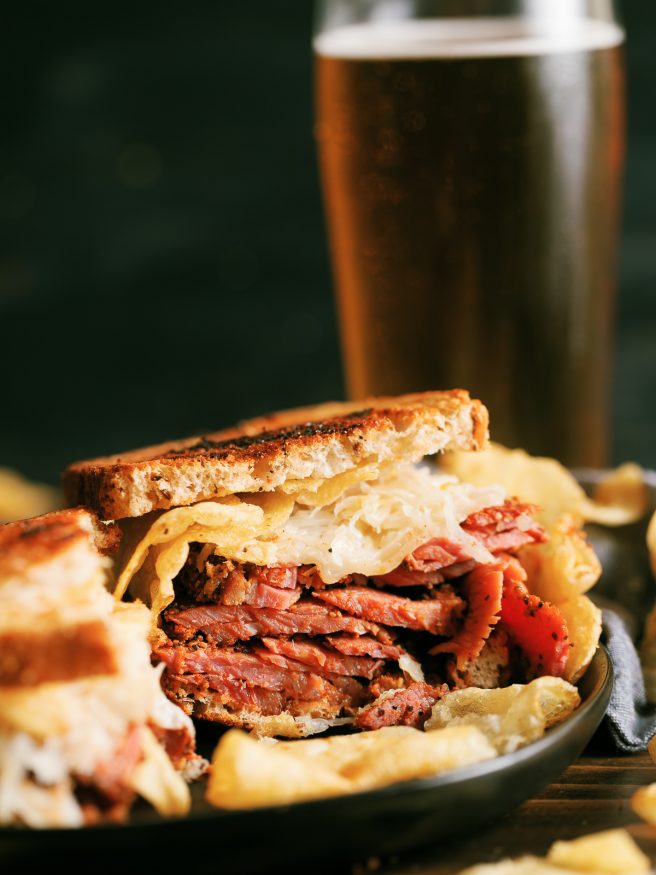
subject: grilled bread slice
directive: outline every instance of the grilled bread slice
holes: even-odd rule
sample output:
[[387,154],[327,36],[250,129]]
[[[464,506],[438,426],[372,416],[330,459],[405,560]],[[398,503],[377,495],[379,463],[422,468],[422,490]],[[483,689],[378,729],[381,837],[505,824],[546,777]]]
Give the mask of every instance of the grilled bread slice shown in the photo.
[[193,753],[194,731],[192,722],[162,694],[159,672],[151,665],[148,638],[150,611],[138,603],[117,603],[105,587],[110,559],[98,551],[116,549],[120,532],[116,526],[102,524],[93,513],[79,507],[0,527],[0,823],[39,827],[80,826],[95,819],[123,819],[138,794],[164,814],[182,814],[190,808],[189,792],[180,773],[196,774],[204,763]]
[[89,505],[106,520],[140,516],[152,511],[176,507],[237,493],[272,491],[288,480],[300,480],[310,477],[327,479],[364,465],[380,465],[391,460],[416,461],[427,455],[450,449],[473,450],[485,447],[488,434],[488,416],[486,408],[462,389],[321,405],[280,412],[248,421],[227,430],[73,464],[64,472],[63,483],[68,503]]
[[118,546],[120,533],[117,527],[100,522],[95,515],[79,507],[0,526],[0,686],[30,686],[47,682],[66,681],[90,675],[111,673],[116,670],[116,643],[107,619],[112,609],[112,599],[104,587],[108,574],[109,559],[101,553],[113,552]]

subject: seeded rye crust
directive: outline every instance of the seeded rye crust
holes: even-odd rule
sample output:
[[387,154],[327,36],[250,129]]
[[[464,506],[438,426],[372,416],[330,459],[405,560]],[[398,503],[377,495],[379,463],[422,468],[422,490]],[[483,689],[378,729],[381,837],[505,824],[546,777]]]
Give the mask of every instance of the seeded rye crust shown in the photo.
[[[116,669],[115,643],[110,634],[107,624],[100,619],[75,616],[75,608],[71,608],[70,620],[63,621],[61,616],[47,614],[22,628],[6,627],[0,630],[0,686],[29,686],[45,682],[66,681],[90,675],[113,673]],[[23,581],[27,587],[35,575],[47,576],[55,586],[59,583],[66,584],[72,573],[72,565],[80,555],[79,550],[88,546],[90,535],[98,552],[115,552],[121,536],[117,526],[101,523],[94,514],[79,508],[46,514],[32,519],[0,525],[0,616],[5,598],[3,588]]]
[[471,398],[465,389],[331,403],[285,411],[247,421],[234,428],[106,457],[73,463],[63,474],[63,485],[68,503],[90,506],[106,520],[140,516],[154,510],[167,509],[236,493],[271,491],[289,479],[328,478],[367,463],[380,464],[390,460],[417,461],[426,455],[446,450],[477,450],[485,447],[488,436],[488,412],[481,402]]

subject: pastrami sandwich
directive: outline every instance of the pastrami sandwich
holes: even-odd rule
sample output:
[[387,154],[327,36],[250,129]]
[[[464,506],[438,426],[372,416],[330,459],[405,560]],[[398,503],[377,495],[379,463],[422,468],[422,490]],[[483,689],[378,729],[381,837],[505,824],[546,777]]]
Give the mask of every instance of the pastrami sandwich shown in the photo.
[[111,562],[102,552],[118,547],[119,528],[101,523],[87,510],[77,508],[0,526],[0,823],[38,827],[79,826],[89,822],[123,819],[137,796],[145,798],[162,814],[183,814],[189,807],[189,792],[181,773],[193,778],[202,762],[194,753],[194,730],[192,722],[161,693],[159,670],[151,666],[148,638],[150,613],[142,604],[116,602],[104,586]]
[[475,488],[441,472],[427,457],[445,450],[477,451],[487,445],[487,409],[460,389],[305,408],[254,419],[230,430],[71,465],[63,479],[69,502],[88,504],[106,519],[118,519],[125,538],[116,595],[132,594],[152,606],[154,659],[164,664],[163,688],[188,714],[268,735],[302,736],[348,722],[364,729],[399,723],[422,725],[435,701],[455,686],[497,686],[543,674],[570,675],[570,639],[564,615],[534,594],[517,553],[537,548],[547,538],[531,507],[505,495],[500,487]]

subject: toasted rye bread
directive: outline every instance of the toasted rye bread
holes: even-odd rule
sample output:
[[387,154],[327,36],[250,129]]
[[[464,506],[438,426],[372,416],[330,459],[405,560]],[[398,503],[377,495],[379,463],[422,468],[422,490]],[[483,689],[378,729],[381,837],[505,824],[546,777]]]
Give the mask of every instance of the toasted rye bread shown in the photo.
[[86,504],[107,519],[141,516],[153,510],[166,509],[236,493],[270,491],[289,479],[328,478],[364,464],[380,464],[393,460],[416,461],[426,455],[446,450],[474,450],[483,448],[487,443],[488,415],[486,408],[462,389],[321,405],[280,412],[248,421],[228,430],[72,464],[62,478],[69,504]]
[[0,634],[0,686],[31,686],[43,683],[69,681],[96,674],[110,674],[116,671],[117,665],[114,642],[106,622],[99,620],[90,620],[59,627],[40,630],[6,630]]
[[[234,727],[246,730],[258,737],[266,737],[303,738],[326,729],[329,724],[320,722],[334,719],[334,706],[326,706],[324,714],[319,714],[296,717],[287,711],[272,715],[265,715],[246,709],[236,712],[222,705],[220,694],[209,691],[205,693],[194,693],[193,698],[175,701],[187,715],[210,722],[215,722],[227,727]],[[317,708],[316,702],[314,708],[315,712]]]
[[0,686],[28,686],[53,681],[66,681],[90,675],[112,673],[116,668],[116,644],[106,617],[111,609],[111,598],[103,589],[102,582],[107,561],[99,553],[117,549],[120,535],[118,527],[101,523],[93,513],[81,508],[74,508],[0,526]]
[[95,515],[84,508],[79,507],[53,512],[29,519],[0,525],[0,585],[9,578],[30,572],[38,565],[56,563],[76,545],[91,543],[98,552],[107,554],[117,551],[120,539],[120,532],[118,527],[100,522]]

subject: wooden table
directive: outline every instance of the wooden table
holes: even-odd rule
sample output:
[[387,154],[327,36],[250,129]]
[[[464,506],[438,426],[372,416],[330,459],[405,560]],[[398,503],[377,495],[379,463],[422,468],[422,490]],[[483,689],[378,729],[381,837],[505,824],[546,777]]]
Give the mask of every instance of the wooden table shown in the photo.
[[625,756],[608,753],[608,742],[596,738],[581,758],[540,794],[486,829],[468,839],[400,859],[384,861],[373,859],[351,866],[352,875],[367,875],[371,872],[384,875],[455,875],[468,865],[528,854],[544,854],[556,839],[568,839],[589,833],[624,826],[656,865],[656,830],[640,820],[631,810],[629,800],[634,791],[647,783],[656,782],[656,768],[647,753]]

